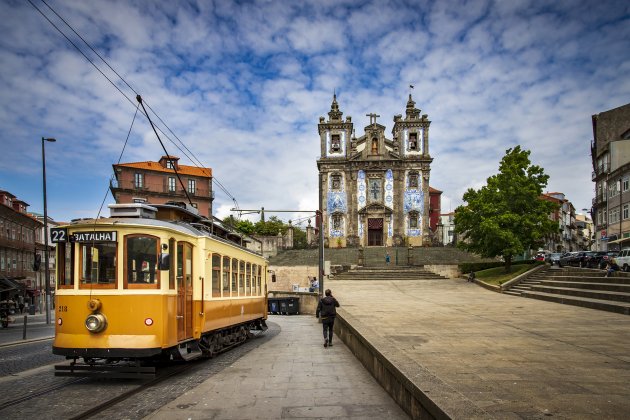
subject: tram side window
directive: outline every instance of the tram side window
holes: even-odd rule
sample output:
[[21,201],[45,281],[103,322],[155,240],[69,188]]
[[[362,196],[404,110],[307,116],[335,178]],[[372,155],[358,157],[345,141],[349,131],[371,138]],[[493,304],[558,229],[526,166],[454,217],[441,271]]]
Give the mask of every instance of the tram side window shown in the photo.
[[116,284],[116,269],[117,265],[116,258],[116,243],[80,243],[81,273],[80,279],[83,284]]
[[240,261],[239,268],[239,296],[244,296],[245,294],[245,263],[244,261]]
[[263,293],[261,282],[262,267],[260,266],[258,266],[257,277],[257,291],[259,296],[261,296]]
[[246,267],[245,271],[246,279],[245,283],[246,285],[246,295],[250,296],[252,295],[252,291],[251,286],[252,288],[251,275],[251,265],[250,263],[246,263]]
[[257,282],[257,271],[258,269],[256,264],[252,264],[252,294],[253,296],[257,296],[258,295]]
[[222,283],[223,297],[230,297],[230,257],[223,257],[222,272]]
[[150,284],[154,285],[159,284],[158,278],[157,263],[159,252],[159,242],[158,238],[152,236],[130,235],[125,238],[126,278],[128,284]]
[[237,284],[238,276],[238,260],[236,259],[232,259],[232,276],[231,295],[233,296],[237,296],[238,294]]
[[73,272],[74,261],[73,248],[73,243],[57,243],[58,255],[57,277],[58,287],[62,288],[74,285]]
[[220,297],[221,295],[221,255],[213,254],[211,259],[212,269],[212,297]]

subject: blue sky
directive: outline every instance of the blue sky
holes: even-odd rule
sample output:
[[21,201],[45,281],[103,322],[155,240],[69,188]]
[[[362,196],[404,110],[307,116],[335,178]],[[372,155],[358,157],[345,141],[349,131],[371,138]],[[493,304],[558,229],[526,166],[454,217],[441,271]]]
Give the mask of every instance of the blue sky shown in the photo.
[[[274,1],[97,1],[46,0],[142,96],[201,163],[210,168],[243,208],[317,209],[318,118],[329,112],[333,91],[345,116],[352,116],[358,137],[369,122],[366,113],[376,112],[389,134],[395,114],[404,114],[410,83],[416,106],[430,118],[431,186],[443,191],[442,212],[455,208],[468,187],[480,188],[497,169],[506,149],[519,145],[532,151],[531,159],[551,176],[547,191],[563,191],[578,211],[590,205],[593,194],[590,157],[591,115],[630,103],[630,5],[620,1],[373,1],[358,0]],[[25,0],[6,0],[0,3],[0,186],[29,203],[31,211],[42,212],[41,136],[54,137],[59,141],[46,144],[48,212],[56,221],[95,216],[108,190],[112,170],[125,142],[136,109]],[[146,120],[137,118],[121,161],[157,160],[163,152]],[[225,217],[234,203],[216,188],[215,215]],[[81,41],[39,0],[31,0],[76,43]],[[95,61],[130,99],[136,95],[101,62]],[[168,151],[190,164],[184,155],[167,141]],[[86,54],[97,61],[96,55],[81,44]],[[109,193],[106,204],[114,201]]]

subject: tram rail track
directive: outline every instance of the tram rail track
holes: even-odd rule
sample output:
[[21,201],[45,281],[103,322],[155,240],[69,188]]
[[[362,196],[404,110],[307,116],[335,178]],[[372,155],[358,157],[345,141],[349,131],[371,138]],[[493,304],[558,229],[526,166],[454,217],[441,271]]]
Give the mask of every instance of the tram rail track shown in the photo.
[[[142,406],[141,412],[148,413],[205,380],[210,376],[230,365],[237,359],[277,334],[278,330],[273,326],[271,330],[260,336],[224,348],[211,359],[199,359],[194,361],[169,364],[158,369],[154,378],[134,379],[108,379],[89,377],[58,377],[45,373],[43,380],[40,374],[15,379],[10,383],[5,384],[6,389],[27,391],[28,395],[16,395],[0,403],[0,417],[17,419],[38,417],[44,420],[50,418],[85,419],[95,417],[123,417],[132,419],[143,418],[137,411],[138,403]],[[139,399],[131,398],[142,394]],[[176,393],[170,394],[176,388]],[[124,402],[131,399],[129,403]]]
[[21,397],[11,400],[0,403],[0,411],[1,411],[7,408],[33,399],[42,396],[70,385],[76,383],[81,382],[86,380],[88,378],[78,378],[68,382],[48,387]]

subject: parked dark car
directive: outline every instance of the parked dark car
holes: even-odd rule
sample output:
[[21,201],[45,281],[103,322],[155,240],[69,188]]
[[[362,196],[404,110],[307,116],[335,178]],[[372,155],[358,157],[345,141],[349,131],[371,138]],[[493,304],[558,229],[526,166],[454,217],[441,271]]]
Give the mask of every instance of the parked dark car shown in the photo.
[[583,268],[587,266],[587,259],[591,257],[595,252],[593,251],[578,251],[572,257],[569,261],[569,265]]
[[607,262],[610,257],[611,256],[607,255],[613,252],[601,251],[596,251],[586,259],[586,266],[589,268],[604,268]]
[[548,254],[548,261],[551,265],[558,264],[559,264],[559,260],[562,256],[564,254],[560,253],[550,253],[552,254]]
[[558,263],[559,267],[563,267],[566,266],[571,265],[570,262],[573,257],[578,253],[576,252],[569,252],[565,253],[559,258]]

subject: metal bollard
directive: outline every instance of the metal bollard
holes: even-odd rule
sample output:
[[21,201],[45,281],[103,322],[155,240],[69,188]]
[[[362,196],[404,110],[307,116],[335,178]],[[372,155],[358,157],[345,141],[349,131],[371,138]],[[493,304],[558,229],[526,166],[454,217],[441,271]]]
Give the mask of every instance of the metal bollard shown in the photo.
[[24,315],[23,332],[23,340],[26,340],[27,321],[27,316],[25,315]]

